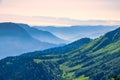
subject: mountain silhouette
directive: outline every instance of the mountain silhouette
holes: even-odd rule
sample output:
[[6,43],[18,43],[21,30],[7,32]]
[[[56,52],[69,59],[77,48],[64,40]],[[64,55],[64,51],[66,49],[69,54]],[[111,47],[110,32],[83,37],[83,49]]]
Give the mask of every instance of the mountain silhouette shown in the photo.
[[97,38],[105,34],[106,32],[111,31],[119,27],[117,26],[107,26],[101,25],[91,26],[87,25],[89,26],[83,26],[85,25],[81,26],[77,25],[79,26],[70,26],[66,27],[62,26],[63,27],[51,26],[32,26],[40,30],[48,31],[59,37],[63,39],[71,42],[72,41],[78,40],[78,39],[86,37],[93,39]]
[[8,22],[9,23],[0,23],[0,54],[1,52],[0,56],[1,56],[0,58],[7,57],[5,56],[19,55],[21,53],[29,52],[37,50],[41,50],[57,46],[57,45],[51,43],[43,42],[40,41],[32,37],[26,30],[22,28],[17,24]]
[[46,42],[56,44],[64,44],[68,42],[66,41],[61,39],[51,33],[47,31],[39,30],[33,27],[28,26],[30,25],[24,24],[18,24],[23,28],[33,37],[43,42]]

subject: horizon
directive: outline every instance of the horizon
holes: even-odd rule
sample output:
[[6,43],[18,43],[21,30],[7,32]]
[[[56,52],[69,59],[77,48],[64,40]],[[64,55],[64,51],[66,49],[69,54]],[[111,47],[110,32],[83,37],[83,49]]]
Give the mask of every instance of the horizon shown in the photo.
[[48,25],[57,26],[64,26],[81,25],[120,25],[120,5],[119,6],[120,0],[90,0],[92,1],[87,0],[81,1],[83,0],[65,0],[67,1],[61,0],[62,1],[56,0],[50,0],[52,1],[44,0],[45,1],[39,0],[17,0],[19,1],[13,0],[0,0],[0,18],[1,18],[0,22],[4,22],[8,21],[10,22],[25,23],[31,25],[41,25],[50,26]]
[[118,25],[114,24],[110,25],[102,24],[98,24],[95,25],[93,24],[94,25],[90,24],[76,25],[32,25],[27,23],[19,22],[15,22],[8,21],[4,22],[0,22],[0,24],[3,23],[9,23],[22,24],[29,25],[31,27],[59,27],[57,28],[61,27],[65,28],[63,27],[88,27],[89,25],[89,27],[102,26],[115,27],[119,27],[120,25],[120,24]]

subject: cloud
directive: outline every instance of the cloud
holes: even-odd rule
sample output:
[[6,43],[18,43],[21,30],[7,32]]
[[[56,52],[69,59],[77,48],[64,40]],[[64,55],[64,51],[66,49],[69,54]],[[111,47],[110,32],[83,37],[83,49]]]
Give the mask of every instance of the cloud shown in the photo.
[[26,23],[32,25],[48,25],[63,26],[78,25],[120,25],[120,20],[79,20],[67,18],[60,18],[45,16],[24,16],[14,15],[10,15],[0,14],[0,22],[13,22],[22,23]]
[[108,20],[106,19],[115,20],[119,20],[120,18],[120,0],[2,0],[2,6],[0,6],[0,14],[10,14],[21,15],[28,16],[26,15],[33,16],[31,15],[36,16],[47,16],[62,17],[66,17],[74,19],[80,19],[84,20],[91,19],[101,19],[106,20],[104,19]]

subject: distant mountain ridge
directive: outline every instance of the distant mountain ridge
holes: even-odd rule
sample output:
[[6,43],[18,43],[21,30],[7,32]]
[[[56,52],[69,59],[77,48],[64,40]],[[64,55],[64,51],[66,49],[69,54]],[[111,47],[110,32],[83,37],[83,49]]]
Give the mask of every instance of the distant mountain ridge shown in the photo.
[[0,36],[3,37],[7,37],[11,36],[12,37],[21,37],[30,38],[30,35],[24,30],[22,29],[24,28],[19,27],[19,25],[12,23],[0,23]]
[[69,41],[74,41],[79,39],[82,38],[86,37],[91,38],[93,39],[98,37],[104,35],[106,32],[111,31],[119,27],[117,26],[107,26],[101,25],[91,26],[87,25],[89,26],[83,26],[85,25],[81,26],[83,25],[79,26],[74,26],[64,27],[50,26],[32,26],[40,30],[48,31],[61,38]]
[[57,45],[51,43],[43,42],[42,42],[38,40],[33,38],[26,30],[22,28],[17,24],[8,22],[9,23],[0,23],[0,54],[1,52],[0,57],[1,58],[12,55],[19,55],[21,53],[29,52],[37,50],[41,50],[57,46]]
[[33,37],[43,42],[46,42],[56,44],[64,44],[68,42],[66,41],[61,39],[51,33],[47,31],[39,30],[33,27],[28,26],[30,25],[24,24],[17,24],[19,25],[23,28]]

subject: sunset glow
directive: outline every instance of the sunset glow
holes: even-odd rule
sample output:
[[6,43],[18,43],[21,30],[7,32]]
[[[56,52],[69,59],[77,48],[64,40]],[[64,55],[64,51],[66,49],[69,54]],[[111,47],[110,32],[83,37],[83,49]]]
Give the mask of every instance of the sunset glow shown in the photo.
[[[51,24],[56,25],[58,24],[59,25],[61,24],[62,25],[60,22],[54,21],[52,22],[47,19],[45,19],[45,21],[42,19],[37,21],[38,18],[35,16],[41,16],[49,18],[64,18],[78,20],[115,20],[119,21],[120,19],[120,0],[1,0],[0,3],[0,17],[2,17],[0,21],[0,22],[7,21],[9,17],[7,16],[11,15],[15,15],[16,19],[10,19],[10,21],[18,22],[20,16],[30,17],[34,17],[33,19],[29,18],[26,18],[30,20],[31,21],[24,21],[27,19],[20,21],[22,22],[26,22],[30,24],[45,25]],[[65,24],[67,25],[71,25],[72,24]],[[76,25],[78,25],[77,23]]]

